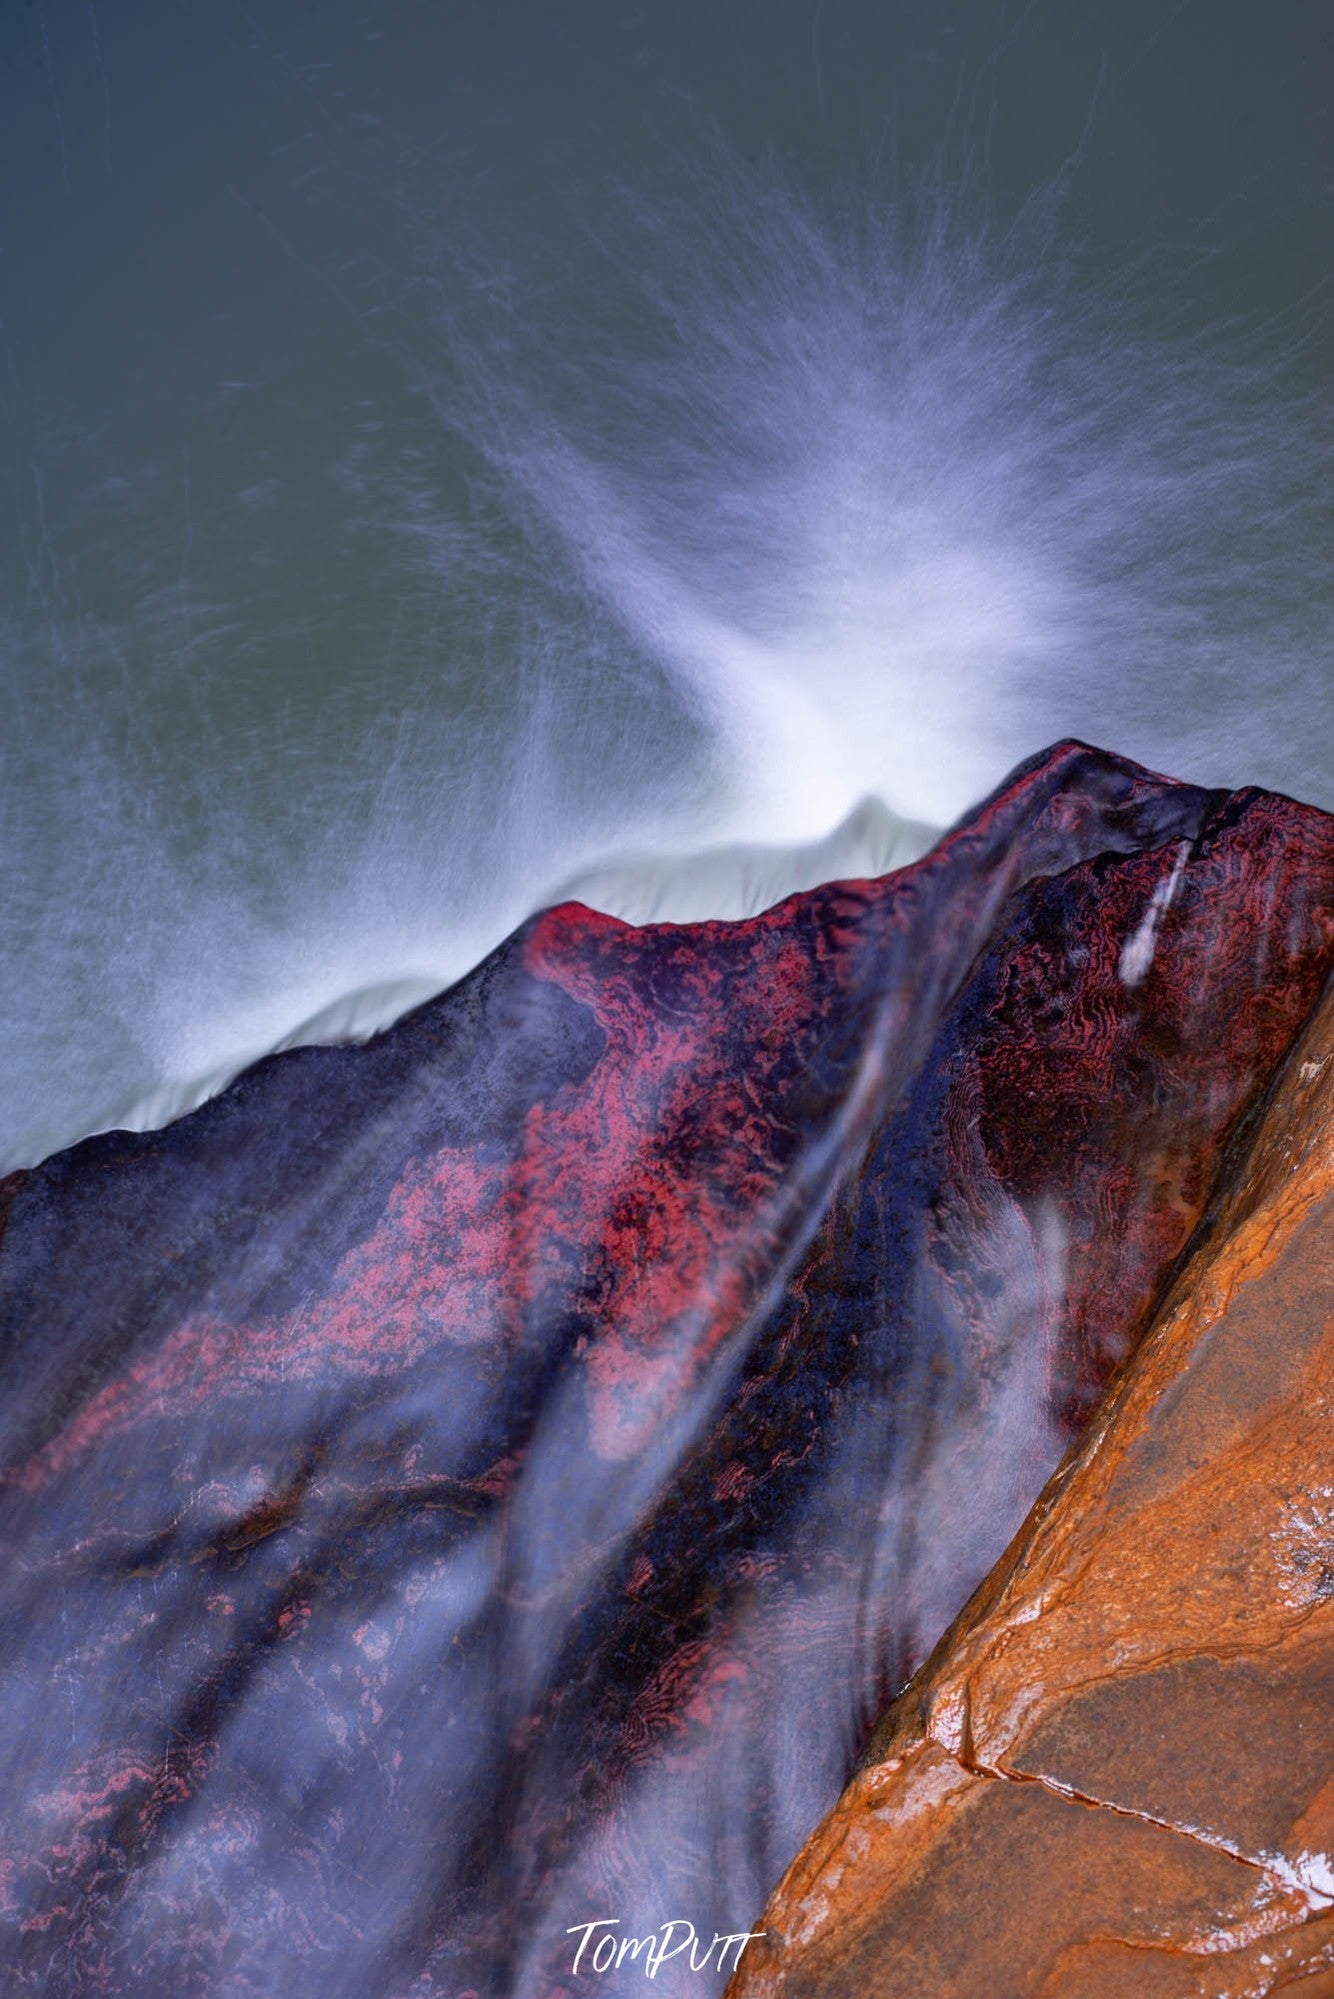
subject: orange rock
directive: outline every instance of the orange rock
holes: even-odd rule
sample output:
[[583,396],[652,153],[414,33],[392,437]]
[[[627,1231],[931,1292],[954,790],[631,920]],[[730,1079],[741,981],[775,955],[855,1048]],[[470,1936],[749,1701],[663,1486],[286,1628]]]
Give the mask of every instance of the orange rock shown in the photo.
[[1131,1362],[999,1564],[880,1723],[858,1774],[782,1880],[728,1994],[738,1999],[1247,1999],[1281,1991],[1302,1999],[1334,1996],[1334,992],[1328,994],[1287,1066],[1217,1209]]

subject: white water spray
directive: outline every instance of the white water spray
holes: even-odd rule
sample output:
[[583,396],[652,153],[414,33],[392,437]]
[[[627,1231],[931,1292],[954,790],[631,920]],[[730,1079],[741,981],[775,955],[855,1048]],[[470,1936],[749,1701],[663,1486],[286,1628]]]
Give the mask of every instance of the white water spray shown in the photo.
[[[349,578],[337,605],[277,621],[253,578],[283,486],[283,465],[210,508],[197,452],[174,546],[153,548],[129,489],[95,495],[62,526],[44,510],[28,561],[28,604],[10,619],[12,656],[51,662],[42,701],[16,699],[7,731],[4,1164],[25,1164],[95,1128],[163,1122],[275,1045],[366,1033],[462,974],[532,909],[569,892],[631,919],[743,915],[821,877],[880,872],[913,856],[1027,753],[1071,733],[1206,783],[1264,782],[1332,806],[1334,700],[1322,651],[1313,417],[1237,333],[1165,346],[1137,332],[1132,311],[1090,297],[1041,232],[986,235],[933,206],[832,226],[788,194],[714,188],[708,215],[626,213],[571,295],[492,282],[478,262],[440,283],[432,341],[414,350],[412,428],[352,414],[331,482]],[[433,484],[427,414],[468,476],[452,510]],[[272,695],[298,647],[332,662],[289,707]],[[89,604],[85,579],[101,560],[114,609]]]

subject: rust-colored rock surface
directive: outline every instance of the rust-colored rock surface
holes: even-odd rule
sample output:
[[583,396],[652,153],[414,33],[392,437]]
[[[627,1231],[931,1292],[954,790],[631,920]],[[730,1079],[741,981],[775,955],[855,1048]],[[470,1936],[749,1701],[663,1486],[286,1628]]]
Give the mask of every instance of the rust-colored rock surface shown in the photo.
[[[1032,758],[917,865],[876,882],[828,884],[737,924],[629,926],[571,903],[535,916],[471,975],[364,1046],[287,1050],[161,1132],[96,1136],[9,1182],[0,1273],[0,1999],[557,1999],[557,1994],[716,1999],[761,1900],[841,1793],[883,1708],[1001,1555],[1137,1339],[1219,1185],[1239,1128],[1272,1085],[1334,969],[1334,817],[1263,791],[1204,792],[1071,742]],[[629,1951],[655,1933],[672,1954],[659,1971]]]
[[1334,1994],[1334,992],[1328,993],[1284,1072],[1220,1209],[1180,1273],[1133,1362],[999,1564],[878,1727],[857,1776],[780,1883],[728,1999],[979,1999],[1246,1999],[1279,1992],[1315,1999]]

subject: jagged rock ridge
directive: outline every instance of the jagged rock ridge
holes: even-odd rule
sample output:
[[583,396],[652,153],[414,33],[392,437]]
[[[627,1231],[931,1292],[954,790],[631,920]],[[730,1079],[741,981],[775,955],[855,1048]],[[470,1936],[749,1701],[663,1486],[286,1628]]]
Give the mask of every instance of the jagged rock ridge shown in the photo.
[[1,1669],[9,1727],[0,1797],[1,1961],[9,1991],[105,1994],[544,1995],[571,1987],[570,1926],[607,1917],[640,1934],[679,1914],[703,1931],[740,1931],[842,1785],[878,1713],[1001,1551],[1128,1350],[1211,1195],[1221,1151],[1312,1010],[1334,946],[1334,820],[1270,794],[1201,792],[1073,744],[1024,767],[924,860],[881,881],[832,884],[742,923],[632,928],[568,904],[529,923],[470,978],[363,1048],[287,1052],[162,1133],[95,1138],[12,1182],[0,1274],[5,1363]]

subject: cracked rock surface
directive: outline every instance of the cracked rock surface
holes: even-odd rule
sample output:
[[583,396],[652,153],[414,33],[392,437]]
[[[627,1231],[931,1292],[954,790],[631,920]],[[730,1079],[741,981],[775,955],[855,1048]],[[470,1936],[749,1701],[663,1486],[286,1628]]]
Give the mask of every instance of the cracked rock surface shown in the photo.
[[[1204,792],[1074,742],[1031,758],[918,864],[878,881],[826,884],[740,923],[630,926],[570,902],[533,917],[472,974],[365,1045],[287,1050],[158,1133],[103,1133],[0,1186],[0,1995],[5,1999],[534,1999],[644,1991],[644,1959],[597,1966],[673,1922],[697,1929],[706,1962],[674,1954],[650,1986],[662,1999],[715,1999],[728,1975],[709,1940],[750,1931],[757,1907],[844,1788],[883,1708],[997,1561],[1134,1344],[1220,1186],[1238,1130],[1278,1075],[1334,968],[1334,817],[1263,791]],[[1068,1821],[1123,1824],[1069,1799],[1100,1794],[1105,1716],[1052,1744],[1043,1708],[1015,1722],[975,1672],[943,1695],[921,1781],[1019,1796],[1061,1865]],[[1278,1745],[1297,1790],[1260,1823],[1216,1829],[1193,1791],[1130,1798],[1141,1873],[1151,1885],[1179,1846],[1214,1871],[1192,1888],[1199,1927],[1237,1882],[1239,1920],[1262,1924],[1316,1891],[1277,1864],[1316,1754],[1305,1738]],[[1285,1589],[1318,1590],[1318,1529],[1295,1472],[1283,1524]],[[1213,1690],[1217,1716],[1260,1710],[1270,1657]],[[1045,1776],[1046,1788],[969,1774],[960,1761]],[[1244,1597],[1249,1577],[1221,1584],[1215,1622]]]
[[927,1993],[945,1999],[1244,1999],[1277,1992],[1313,1999],[1334,1995],[1334,990],[1313,1017],[1231,1175],[1228,1191],[1168,1291],[1153,1326],[1082,1440],[1046,1488],[1008,1552],[880,1723],[855,1779],[780,1882],[728,1999],[892,1999]]

